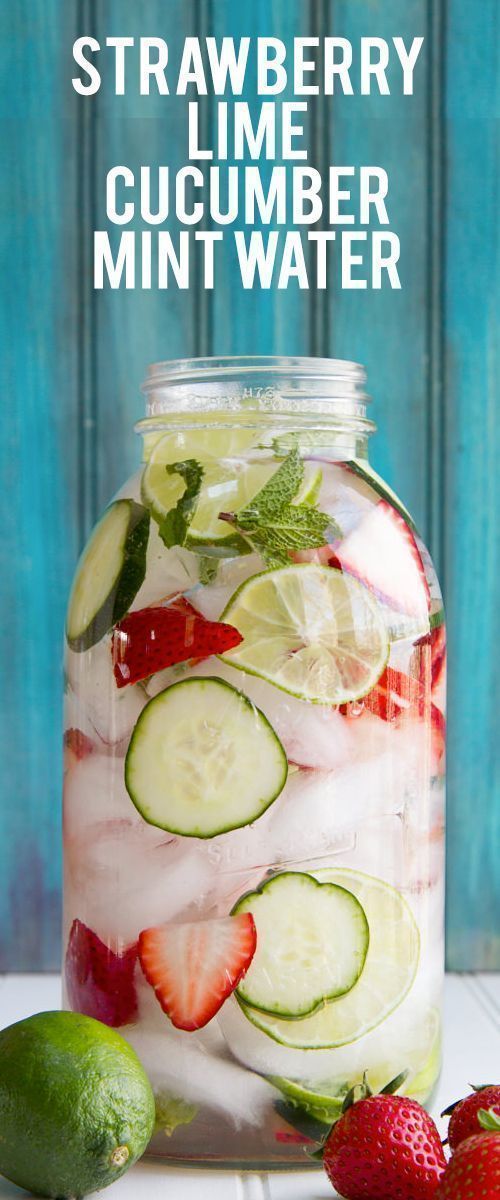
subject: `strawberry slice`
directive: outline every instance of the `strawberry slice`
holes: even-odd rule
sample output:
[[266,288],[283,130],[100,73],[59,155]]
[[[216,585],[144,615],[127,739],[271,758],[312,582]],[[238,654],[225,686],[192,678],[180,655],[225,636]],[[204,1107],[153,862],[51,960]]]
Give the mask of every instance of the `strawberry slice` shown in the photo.
[[164,605],[152,606],[130,613],[116,625],[113,632],[111,648],[115,680],[119,688],[135,683],[177,663],[194,659],[204,659],[214,654],[221,654],[238,645],[243,638],[233,626],[220,622],[208,620],[196,611],[188,601],[181,597]]
[[112,1027],[119,1027],[132,1021],[137,1013],[137,996],[133,977],[137,958],[137,944],[133,944],[118,954],[105,945],[95,932],[76,918],[71,927],[65,961],[65,977],[69,1004],[73,1010],[94,1018]]
[[336,548],[336,554],[343,570],[357,578],[374,592],[382,601],[395,610],[420,619],[427,623],[430,601],[430,593],[421,556],[414,535],[401,514],[385,500],[381,500],[362,521]]
[[437,690],[442,682],[446,666],[446,626],[443,624],[431,630],[430,634],[431,648],[431,668],[432,688],[433,692]]
[[388,666],[382,674],[374,688],[360,701],[351,702],[340,706],[339,710],[342,715],[351,718],[357,717],[367,710],[386,722],[391,722],[397,719],[406,712],[418,710],[423,707],[424,693],[420,680]]
[[66,730],[63,736],[64,758],[64,770],[66,771],[71,767],[93,752],[95,748],[94,744],[90,737],[77,728],[73,727]]
[[434,775],[439,776],[443,774],[445,765],[446,737],[446,720],[440,709],[433,702],[431,705],[431,747],[433,770]]
[[193,1031],[206,1025],[219,1010],[227,997],[232,993],[250,965],[256,948],[256,931],[253,917],[249,912],[223,918],[183,924],[168,924],[143,931],[139,938],[139,957],[144,975],[153,988],[163,1010],[177,1028]]

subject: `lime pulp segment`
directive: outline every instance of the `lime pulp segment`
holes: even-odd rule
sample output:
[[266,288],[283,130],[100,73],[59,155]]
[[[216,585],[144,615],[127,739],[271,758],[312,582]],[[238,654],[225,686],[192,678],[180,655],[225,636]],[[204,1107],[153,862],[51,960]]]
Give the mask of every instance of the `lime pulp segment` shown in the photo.
[[221,618],[237,627],[244,640],[238,647],[222,656],[229,665],[263,678],[285,691],[310,702],[335,705],[361,698],[374,687],[386,665],[389,652],[388,636],[379,603],[361,583],[338,570],[310,563],[293,565],[261,573],[244,582],[230,600]]

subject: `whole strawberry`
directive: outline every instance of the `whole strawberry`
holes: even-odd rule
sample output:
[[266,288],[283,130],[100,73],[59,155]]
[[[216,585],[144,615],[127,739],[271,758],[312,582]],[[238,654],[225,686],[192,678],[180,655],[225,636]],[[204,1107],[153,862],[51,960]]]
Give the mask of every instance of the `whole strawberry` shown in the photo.
[[366,1085],[362,1085],[362,1098],[352,1103],[347,1099],[348,1106],[331,1130],[323,1147],[323,1164],[332,1184],[345,1200],[427,1200],[433,1200],[446,1163],[438,1131],[430,1116],[416,1101],[392,1094],[401,1083],[399,1078],[379,1095],[367,1095]]
[[500,1200],[500,1134],[483,1132],[461,1143],[448,1164],[437,1191],[435,1200],[490,1200]]
[[477,1116],[481,1110],[487,1110],[500,1119],[500,1085],[488,1085],[481,1087],[476,1087],[470,1095],[448,1108],[442,1115],[451,1115],[448,1130],[448,1140],[451,1150],[455,1150],[463,1141],[480,1133],[482,1128]]

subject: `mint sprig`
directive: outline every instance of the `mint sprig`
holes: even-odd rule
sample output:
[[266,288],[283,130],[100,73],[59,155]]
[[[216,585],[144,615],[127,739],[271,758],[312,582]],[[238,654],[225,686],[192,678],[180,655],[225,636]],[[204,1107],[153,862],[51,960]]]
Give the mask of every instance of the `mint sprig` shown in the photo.
[[190,459],[166,465],[166,473],[171,474],[179,474],[185,483],[185,491],[175,505],[159,523],[159,534],[166,547],[181,546],[185,545],[190,523],[197,504],[204,475],[203,467],[194,459]]
[[298,447],[294,447],[272,477],[250,502],[236,513],[221,513],[218,517],[229,522],[263,558],[267,566],[274,568],[288,564],[290,552],[323,546],[329,537],[337,536],[340,532],[330,516],[307,504],[292,504],[303,482],[304,466]]

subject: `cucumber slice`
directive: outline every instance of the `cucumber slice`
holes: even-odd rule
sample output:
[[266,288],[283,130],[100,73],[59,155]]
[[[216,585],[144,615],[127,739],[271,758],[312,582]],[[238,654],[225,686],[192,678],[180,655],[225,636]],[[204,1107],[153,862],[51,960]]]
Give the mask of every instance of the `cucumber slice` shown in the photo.
[[[319,881],[333,883],[352,892],[363,906],[369,924],[370,941],[363,971],[356,985],[344,996],[328,1004],[316,1013],[300,1021],[285,1020],[269,1015],[240,999],[240,1005],[246,1017],[257,1027],[278,1043],[293,1048],[307,1050],[336,1047],[355,1041],[379,1024],[398,1007],[412,986],[418,966],[420,945],[419,931],[410,909],[400,893],[383,881],[354,870],[336,868],[315,871],[314,876]],[[247,978],[257,959],[258,949]]]
[[327,1001],[350,991],[362,972],[368,949],[369,931],[363,907],[352,893],[329,882],[321,883],[306,873],[285,872],[275,876],[236,903],[233,913],[251,912],[257,928],[257,948],[250,967],[237,989],[238,999],[265,1013],[292,1019],[312,1014]]
[[111,504],[96,527],[80,559],[70,599],[66,631],[68,643],[74,651],[85,651],[101,640],[113,625],[122,618],[130,606],[145,578],[150,518],[146,509],[131,499],[120,499]]
[[218,678],[194,676],[171,685],[151,700],[142,711],[132,735],[125,762],[125,784],[133,802],[147,823],[187,837],[208,838],[244,826],[258,819],[282,791],[287,779],[288,764],[284,749],[268,720],[244,694]]

